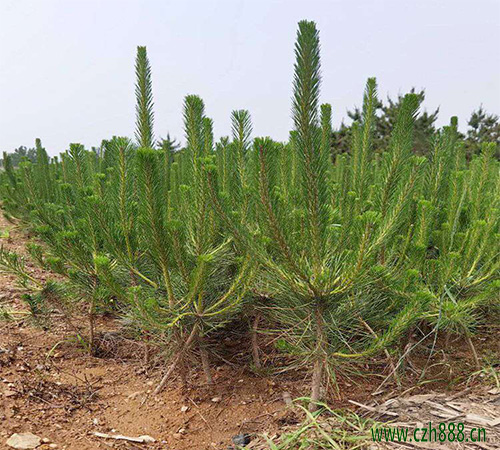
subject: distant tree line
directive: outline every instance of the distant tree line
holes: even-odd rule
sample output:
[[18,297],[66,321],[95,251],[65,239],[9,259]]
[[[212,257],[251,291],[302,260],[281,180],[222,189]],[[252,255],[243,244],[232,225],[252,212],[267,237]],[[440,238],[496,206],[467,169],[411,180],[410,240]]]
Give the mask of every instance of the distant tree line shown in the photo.
[[[36,148],[28,148],[24,146],[21,146],[17,148],[12,152],[6,152],[11,156],[12,166],[17,167],[22,160],[26,159],[34,163],[36,159]],[[0,164],[2,164],[2,161],[0,161]]]
[[[25,146],[20,146],[12,152],[5,152],[3,153],[9,155],[13,167],[16,167],[24,160],[35,162],[37,153],[36,147],[32,148],[28,148]],[[175,138],[171,138],[168,133],[166,138],[160,138],[156,143],[156,149],[169,150],[174,153],[180,149],[180,145]],[[91,147],[91,151],[100,156],[101,154],[109,143],[110,142],[104,139],[99,147]],[[0,168],[3,164],[3,161],[0,157]]]
[[[500,121],[499,116],[487,113],[481,105],[477,110],[473,111],[467,123],[465,134],[460,133],[460,137],[463,141],[468,156],[479,153],[480,142],[493,142],[497,144],[497,158],[500,159]],[[388,97],[386,102],[379,100],[376,106],[377,112],[374,127],[374,151],[382,151],[387,148],[390,137],[390,132],[394,127],[403,96],[399,95],[395,100]],[[436,131],[435,123],[439,113],[439,108],[429,113],[425,110],[415,119],[413,152],[423,156],[431,147],[430,142],[434,136]],[[332,154],[349,152],[349,148],[353,148],[351,144],[353,125],[346,125],[342,123],[338,130],[333,131]],[[357,107],[346,113],[353,123],[361,121],[363,111]],[[410,91],[416,94],[421,104],[425,101],[425,89],[418,92],[414,88]]]
[[481,105],[477,110],[472,113],[468,123],[468,127],[465,138],[466,147],[469,154],[475,154],[479,152],[480,142],[495,142],[497,145],[496,155],[499,160],[500,158],[500,124],[499,117],[494,114],[488,114]]
[[[496,156],[500,160],[500,120],[498,115],[488,113],[481,105],[477,110],[473,111],[467,123],[467,130],[460,134],[469,157],[480,152],[480,142],[493,142],[497,144]],[[395,125],[399,109],[403,98],[401,94],[395,99],[388,97],[385,103],[381,99],[377,101],[376,109],[377,113],[374,128],[374,151],[381,151],[387,148],[391,131]],[[416,154],[423,155],[431,148],[430,142],[435,134],[436,130],[435,124],[439,113],[439,108],[431,112],[424,111],[419,114],[415,121],[413,150]],[[339,128],[333,131],[332,150],[332,156],[350,151],[353,126],[342,122]],[[12,164],[15,168],[24,159],[35,162],[36,154],[36,148],[28,148],[21,145],[12,152],[6,152],[11,155]],[[165,139],[159,139],[156,143],[156,147],[163,150],[170,149],[174,152],[180,150],[180,144],[168,134]],[[346,113],[353,123],[361,121],[362,113],[361,108],[356,107]],[[413,87],[410,93],[416,93],[422,105],[425,99],[425,89],[418,92]],[[98,154],[105,148],[107,141],[103,141],[100,147],[92,147],[92,151]]]

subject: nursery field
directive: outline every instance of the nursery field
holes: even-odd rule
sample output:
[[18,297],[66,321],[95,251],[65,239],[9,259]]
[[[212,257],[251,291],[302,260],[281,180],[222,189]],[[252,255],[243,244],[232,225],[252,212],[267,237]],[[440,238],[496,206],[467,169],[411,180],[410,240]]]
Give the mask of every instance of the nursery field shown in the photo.
[[[50,323],[35,321],[22,296],[26,292],[19,285],[15,276],[3,273],[0,277],[0,303],[3,319],[0,323],[0,394],[1,446],[14,433],[30,432],[45,440],[38,448],[44,450],[52,448],[83,450],[114,448],[123,449],[227,449],[236,435],[248,434],[252,439],[247,448],[259,449],[338,448],[319,434],[316,426],[306,429],[311,422],[299,405],[290,407],[288,399],[300,398],[307,389],[307,378],[303,372],[289,372],[281,375],[259,374],[247,368],[248,339],[244,329],[235,332],[225,344],[224,353],[214,364],[214,384],[208,387],[195,367],[187,376],[188,386],[183,386],[179,379],[174,379],[159,396],[149,397],[160,379],[163,359],[156,348],[130,338],[119,318],[108,316],[98,317],[99,341],[102,352],[98,357],[90,356],[74,338],[74,331],[58,313],[50,314]],[[347,426],[326,410],[318,417],[318,425],[343,448],[433,448],[431,444],[414,446],[380,443],[372,447],[370,428],[375,424],[401,422],[409,425],[442,421],[444,412],[436,408],[436,401],[449,411],[449,402],[470,414],[489,419],[500,418],[500,384],[492,367],[476,372],[471,353],[463,339],[459,338],[447,349],[444,340],[439,340],[430,361],[428,351],[434,342],[429,340],[408,357],[402,387],[391,378],[381,385],[389,373],[383,357],[371,358],[353,371],[342,372],[338,378],[338,391],[327,403],[342,419],[351,420],[355,426]],[[1,242],[4,247],[26,257],[29,273],[41,282],[58,276],[39,267],[25,250],[34,238],[18,225],[0,217]],[[473,338],[479,354],[494,358],[500,351],[500,326],[484,329],[480,337]],[[145,444],[99,438],[95,432],[134,437],[149,435],[157,442]],[[480,442],[467,448],[498,448],[499,427],[486,427],[489,443]],[[362,405],[377,408],[386,403],[392,404],[391,415],[365,409]],[[423,380],[419,379],[425,367],[428,373]],[[264,435],[277,445],[271,448]],[[472,422],[468,428],[483,425]],[[77,310],[76,317],[84,317]]]
[[3,215],[0,224],[0,375],[3,382],[1,439],[28,431],[43,439],[35,448],[91,449],[96,448],[255,449],[434,448],[435,442],[374,443],[372,430],[387,423],[410,428],[433,422],[462,422],[469,437],[479,426],[487,438],[483,441],[451,439],[446,448],[499,448],[500,442],[500,164],[496,142],[481,142],[476,153],[467,150],[455,116],[426,142],[425,152],[414,150],[414,129],[422,99],[412,91],[402,97],[387,143],[374,139],[378,100],[376,78],[367,79],[359,116],[348,132],[349,150],[339,151],[333,138],[331,104],[320,104],[321,66],[319,33],[314,22],[298,23],[292,95],[293,128],[286,143],[253,135],[250,111],[232,111],[230,136],[216,140],[201,97],[186,95],[184,106],[185,145],[155,138],[152,73],[145,46],[136,48],[136,130],[134,139],[114,136],[90,151],[76,142],[57,157],[50,157],[38,138],[35,160],[14,165],[10,155],[4,154],[0,183]]

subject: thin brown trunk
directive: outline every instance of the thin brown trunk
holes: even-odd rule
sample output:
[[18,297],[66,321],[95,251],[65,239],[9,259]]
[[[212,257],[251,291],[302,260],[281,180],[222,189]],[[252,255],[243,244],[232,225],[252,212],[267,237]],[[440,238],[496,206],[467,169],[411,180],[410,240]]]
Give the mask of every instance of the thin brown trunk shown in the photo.
[[187,376],[188,368],[187,363],[184,352],[182,350],[182,333],[179,328],[175,328],[173,333],[173,337],[174,343],[180,350],[180,356],[177,365],[180,378],[182,386],[185,387],[187,386]]
[[174,358],[170,366],[160,382],[156,388],[153,394],[156,395],[162,391],[166,383],[177,366],[178,363],[181,356],[179,352]]
[[318,406],[317,405],[321,398],[322,382],[326,356],[326,339],[323,320],[322,317],[321,305],[317,304],[315,312],[316,328],[316,352],[313,373],[311,384],[311,391],[309,409],[310,412],[316,411]]
[[89,311],[89,335],[90,333],[89,340],[89,351],[91,355],[95,355],[96,350],[95,347],[95,307],[94,300],[92,299],[90,304]]
[[473,355],[473,357],[476,367],[478,370],[481,369],[481,363],[474,345],[469,335],[467,333],[466,338],[466,340],[468,344]]
[[213,384],[213,382],[211,374],[209,358],[208,353],[202,342],[200,342],[200,350],[202,365],[205,376],[205,377],[207,384]]
[[89,348],[90,354],[95,356],[96,352],[95,343],[95,319],[96,305],[94,295],[95,297],[98,285],[98,280],[96,275],[93,275],[93,290],[91,299],[89,307],[89,326],[90,330],[89,331],[90,335],[89,340]]
[[143,363],[145,367],[148,367],[150,362],[150,346],[146,343],[144,347],[144,354]]
[[321,391],[323,374],[323,370],[324,362],[322,357],[318,357],[314,365],[312,380],[311,385],[311,391],[309,409],[310,412],[313,412],[317,410],[317,404],[321,397]]
[[198,328],[195,324],[188,338],[184,344],[182,348],[180,348],[178,352],[174,357],[172,362],[169,368],[165,374],[156,388],[153,394],[156,395],[162,391],[166,383],[177,366],[178,366],[179,362],[183,357],[185,352],[190,348],[198,334]]
[[449,348],[451,342],[452,334],[448,331],[445,336],[445,348]]
[[180,358],[178,364],[181,383],[183,387],[186,387],[188,383],[188,374],[189,368],[184,353],[183,353]]
[[257,332],[259,323],[261,317],[259,313],[257,313],[254,318],[252,326],[251,335],[252,354],[254,367],[258,369],[262,367],[260,358],[258,340],[258,336]]
[[406,365],[411,363],[409,355],[409,352],[413,345],[413,334],[415,330],[415,326],[411,326],[406,335],[406,339],[401,339],[400,343],[400,347],[402,355],[399,366],[401,368],[399,373],[405,373],[406,369]]

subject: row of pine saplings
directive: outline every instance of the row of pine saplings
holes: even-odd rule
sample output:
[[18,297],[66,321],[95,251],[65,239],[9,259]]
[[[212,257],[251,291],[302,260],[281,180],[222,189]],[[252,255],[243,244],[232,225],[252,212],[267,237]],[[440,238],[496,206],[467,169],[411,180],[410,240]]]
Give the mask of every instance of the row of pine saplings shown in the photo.
[[331,106],[319,104],[320,78],[319,35],[314,22],[301,21],[298,26],[292,103],[293,129],[287,142],[276,142],[269,138],[253,138],[250,114],[243,109],[232,113],[232,136],[214,142],[212,120],[205,115],[203,100],[194,95],[184,98],[185,147],[178,149],[167,139],[159,146],[153,141],[153,105],[150,67],[145,48],[139,46],[136,63],[137,128],[135,141],[115,136],[93,152],[76,143],[58,157],[50,158],[37,140],[37,160],[14,169],[6,156],[2,176],[3,206],[6,214],[27,222],[44,244],[29,246],[35,259],[65,278],[41,284],[22,269],[21,258],[2,250],[2,265],[16,271],[32,293],[25,297],[35,309],[47,302],[64,311],[71,327],[71,303],[78,301],[87,307],[90,332],[81,334],[91,351],[96,351],[95,324],[97,314],[112,310],[123,316],[129,329],[164,343],[170,354],[168,368],[157,392],[176,374],[183,374],[189,362],[199,360],[208,383],[212,382],[209,362],[224,340],[212,338],[231,335],[234,324],[249,323],[249,353],[255,370],[268,364],[260,342],[270,342],[288,365],[310,369],[312,409],[339,365],[381,354],[387,361],[389,370],[396,370],[394,357],[417,326],[431,334],[463,335],[471,347],[477,365],[481,363],[470,338],[478,324],[489,322],[498,306],[500,291],[500,179],[494,144],[484,144],[481,154],[467,162],[458,134],[456,119],[435,133],[426,158],[413,155],[413,125],[420,103],[415,93],[404,97],[388,148],[373,148],[372,141],[377,94],[375,79],[369,79],[364,93],[362,120],[353,126],[351,152],[332,156]]

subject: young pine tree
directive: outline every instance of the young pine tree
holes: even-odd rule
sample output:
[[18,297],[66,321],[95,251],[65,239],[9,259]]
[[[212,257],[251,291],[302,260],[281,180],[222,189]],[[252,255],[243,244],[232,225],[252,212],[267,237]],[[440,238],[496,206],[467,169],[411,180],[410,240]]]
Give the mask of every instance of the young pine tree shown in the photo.
[[153,123],[154,125],[153,99],[151,69],[148,57],[146,47],[140,45],[137,49],[136,64],[135,68],[136,74],[136,83],[135,87],[136,99],[136,127],[135,136],[138,147],[143,148],[153,148],[154,142]]

